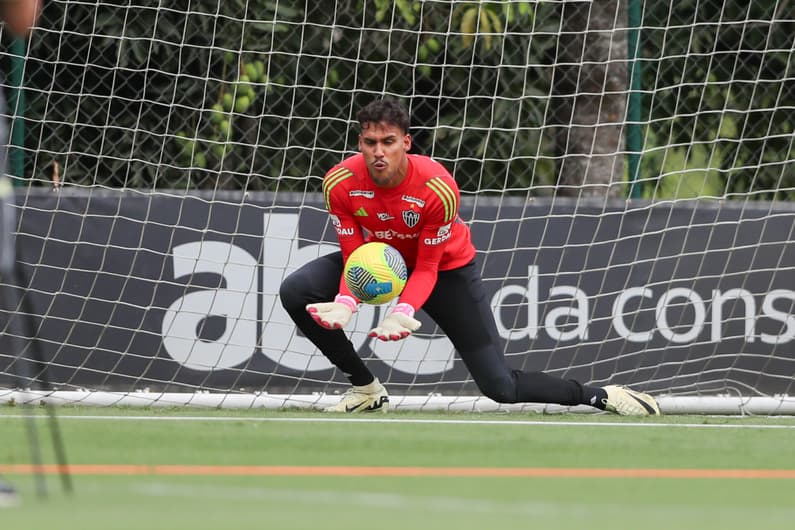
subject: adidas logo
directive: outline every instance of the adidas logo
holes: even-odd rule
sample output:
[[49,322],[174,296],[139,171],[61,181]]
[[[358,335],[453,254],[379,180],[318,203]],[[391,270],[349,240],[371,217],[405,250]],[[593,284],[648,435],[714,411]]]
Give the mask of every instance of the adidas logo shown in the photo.
[[366,210],[362,207],[360,207],[355,213],[354,211],[354,216],[360,216],[364,217],[369,215],[367,213]]

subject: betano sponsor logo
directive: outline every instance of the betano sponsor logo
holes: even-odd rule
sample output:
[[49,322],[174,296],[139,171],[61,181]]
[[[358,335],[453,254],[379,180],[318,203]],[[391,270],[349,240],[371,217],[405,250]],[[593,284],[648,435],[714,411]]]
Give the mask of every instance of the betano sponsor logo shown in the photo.
[[386,230],[376,230],[372,232],[373,236],[377,239],[382,240],[389,240],[398,239],[402,240],[409,239],[415,239],[419,237],[419,233],[405,233],[396,231],[392,229]]

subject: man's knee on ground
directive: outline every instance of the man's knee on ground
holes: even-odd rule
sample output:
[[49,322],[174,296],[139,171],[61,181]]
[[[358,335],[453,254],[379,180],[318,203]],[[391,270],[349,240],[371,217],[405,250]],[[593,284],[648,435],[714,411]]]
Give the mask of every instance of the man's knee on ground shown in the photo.
[[506,374],[505,376],[476,381],[479,389],[486,397],[500,403],[517,403],[517,395],[515,382],[512,376]]

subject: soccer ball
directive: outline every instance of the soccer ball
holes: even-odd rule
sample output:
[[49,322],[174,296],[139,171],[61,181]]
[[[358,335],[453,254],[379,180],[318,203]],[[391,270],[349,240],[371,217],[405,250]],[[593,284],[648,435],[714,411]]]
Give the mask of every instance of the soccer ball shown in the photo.
[[408,275],[405,262],[401,254],[393,247],[385,243],[377,242],[369,242],[359,247],[352,252],[345,265],[343,274],[345,282],[352,294],[365,303],[375,305],[387,303],[401,294],[406,283]]

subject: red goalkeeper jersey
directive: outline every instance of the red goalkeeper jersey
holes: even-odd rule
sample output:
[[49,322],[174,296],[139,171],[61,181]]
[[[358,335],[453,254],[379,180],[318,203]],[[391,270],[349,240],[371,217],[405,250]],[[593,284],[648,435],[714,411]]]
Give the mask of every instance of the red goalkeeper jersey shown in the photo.
[[[438,271],[450,270],[466,265],[475,257],[475,251],[468,226],[458,216],[460,194],[456,183],[448,171],[439,163],[423,155],[408,155],[408,167],[406,179],[396,188],[380,188],[375,185],[369,175],[363,155],[357,154],[346,159],[329,171],[324,178],[323,187],[327,208],[339,239],[344,262],[355,249],[367,241],[378,241],[390,244],[402,254],[410,271],[408,282],[399,300],[418,309],[424,304],[435,285]],[[341,278],[340,293],[353,296]]]

